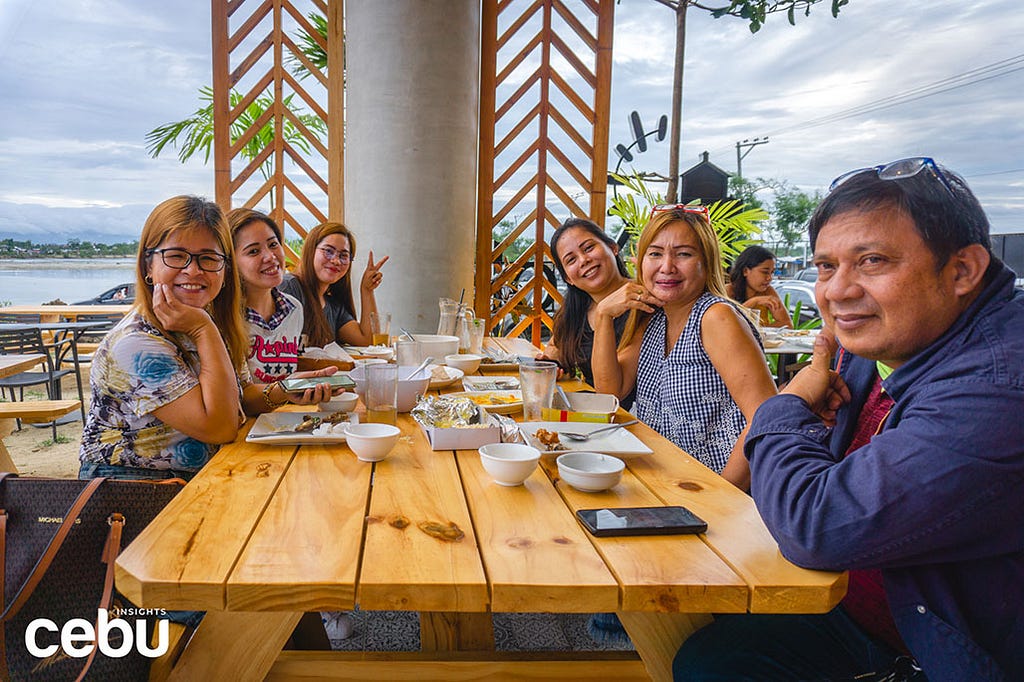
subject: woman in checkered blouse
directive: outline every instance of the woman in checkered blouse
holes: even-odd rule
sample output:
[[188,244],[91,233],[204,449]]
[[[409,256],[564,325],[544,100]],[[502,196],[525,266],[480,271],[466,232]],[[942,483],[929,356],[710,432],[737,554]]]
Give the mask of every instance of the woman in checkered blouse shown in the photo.
[[[749,488],[749,472],[742,448],[746,427],[760,403],[777,392],[754,329],[727,298],[717,236],[709,221],[705,206],[656,206],[638,242],[637,278],[599,303],[592,360],[596,389],[622,396],[636,387],[636,416],[694,457],[742,489]],[[631,313],[620,342],[616,346],[613,320],[627,310]]]

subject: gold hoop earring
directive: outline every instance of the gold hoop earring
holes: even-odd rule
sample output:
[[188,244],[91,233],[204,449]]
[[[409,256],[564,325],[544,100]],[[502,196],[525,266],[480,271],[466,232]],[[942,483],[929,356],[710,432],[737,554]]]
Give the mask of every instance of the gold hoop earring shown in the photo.
[[151,276],[147,274],[144,278],[145,283],[149,285],[153,285],[153,281]]

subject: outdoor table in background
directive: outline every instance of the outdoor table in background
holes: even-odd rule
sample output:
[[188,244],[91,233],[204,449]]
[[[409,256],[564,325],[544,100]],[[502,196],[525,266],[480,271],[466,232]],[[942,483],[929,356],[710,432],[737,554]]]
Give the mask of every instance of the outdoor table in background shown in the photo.
[[40,322],[58,322],[63,319],[74,321],[78,315],[126,315],[131,309],[133,305],[117,305],[13,305],[0,308],[0,314],[41,315]]
[[[58,345],[51,353],[54,369],[59,370],[62,363],[68,361],[69,353],[74,369],[78,399],[84,406],[84,393],[79,361],[78,340],[85,332],[103,327],[106,323],[98,321],[80,322],[55,320],[36,323],[0,323],[0,328],[9,329],[35,329],[52,334],[49,338],[44,338],[44,342],[49,343],[56,341]],[[59,345],[66,341],[68,346],[67,350],[62,350]],[[80,415],[83,425],[85,421],[84,410]],[[74,419],[59,420],[58,423],[65,423]]]
[[[629,427],[655,453],[630,459],[622,482],[609,492],[583,494],[561,483],[550,455],[521,487],[498,487],[482,468],[476,450],[433,451],[419,426],[405,413],[397,420],[403,436],[388,458],[376,464],[360,463],[345,445],[260,445],[238,440],[222,449],[117,560],[116,587],[139,607],[206,610],[205,618],[177,661],[171,679],[258,679],[291,676],[330,679],[447,679],[500,674],[556,678],[671,679],[671,660],[682,641],[715,613],[818,613],[830,610],[845,593],[846,575],[805,570],[788,563],[780,554],[749,497],[644,425]],[[617,611],[637,652],[495,652],[491,617],[492,612],[591,613]],[[364,610],[420,611],[421,652],[280,651],[304,611],[350,610],[357,605]],[[576,521],[576,508],[684,504],[709,523],[706,535],[591,538]],[[502,349],[523,355],[539,352],[510,339],[499,339]],[[448,540],[428,531],[448,528]]]
[[[37,354],[14,354],[6,355],[0,354],[0,378],[5,378],[27,370],[44,362],[44,356]],[[0,418],[0,471],[16,471],[14,464],[2,440],[13,431],[16,419]]]

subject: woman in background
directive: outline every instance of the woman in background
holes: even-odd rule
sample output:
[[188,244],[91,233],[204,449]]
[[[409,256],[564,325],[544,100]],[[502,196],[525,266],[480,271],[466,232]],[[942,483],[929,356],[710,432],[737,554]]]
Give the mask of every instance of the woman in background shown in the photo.
[[[597,390],[623,396],[636,386],[636,416],[667,438],[741,489],[749,489],[749,470],[742,451],[744,431],[758,406],[776,392],[754,329],[726,296],[718,242],[704,206],[656,206],[638,242],[637,282],[628,282],[597,305],[593,362]],[[618,347],[615,339],[614,320],[625,312],[631,313]]]
[[355,256],[355,236],[340,222],[325,222],[313,228],[306,237],[299,266],[294,275],[286,276],[280,289],[302,301],[305,321],[303,329],[309,346],[322,347],[332,342],[356,345],[369,345],[372,341],[370,314],[377,311],[374,291],[382,281],[380,269],[388,259],[387,255],[375,264],[371,250],[360,284],[360,318],[356,319],[351,280],[351,264]]
[[228,213],[228,221],[231,228],[236,261],[244,295],[244,313],[250,340],[248,367],[254,381],[268,383],[282,379],[296,371],[302,347],[301,339],[304,321],[302,305],[297,299],[278,290],[285,276],[285,257],[281,233],[277,223],[265,214],[249,208],[237,208]]
[[[92,400],[82,437],[80,478],[107,477],[131,479],[191,478],[223,444],[234,440],[246,413],[254,414],[271,409],[288,398],[277,382],[263,385],[250,383],[246,363],[250,343],[241,314],[241,289],[233,261],[232,239],[228,224],[218,205],[195,196],[176,196],[157,205],[143,226],[137,255],[136,298],[132,311],[108,333],[95,353],[90,374]],[[318,402],[330,395],[330,388],[323,384],[291,399],[304,403]],[[324,376],[337,370],[301,373],[297,376]]]
[[726,292],[730,298],[759,313],[761,326],[784,327],[792,328],[792,323],[783,301],[771,285],[776,263],[775,255],[763,246],[753,245],[746,248],[736,259],[730,269]]

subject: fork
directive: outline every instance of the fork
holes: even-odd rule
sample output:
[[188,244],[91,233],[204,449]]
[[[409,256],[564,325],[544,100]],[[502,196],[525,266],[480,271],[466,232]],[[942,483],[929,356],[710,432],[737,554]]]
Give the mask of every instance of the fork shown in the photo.
[[574,441],[581,442],[587,441],[597,434],[636,424],[640,421],[635,419],[630,421],[616,424],[596,429],[587,434],[575,432],[563,431],[558,432],[560,436],[564,436]]

